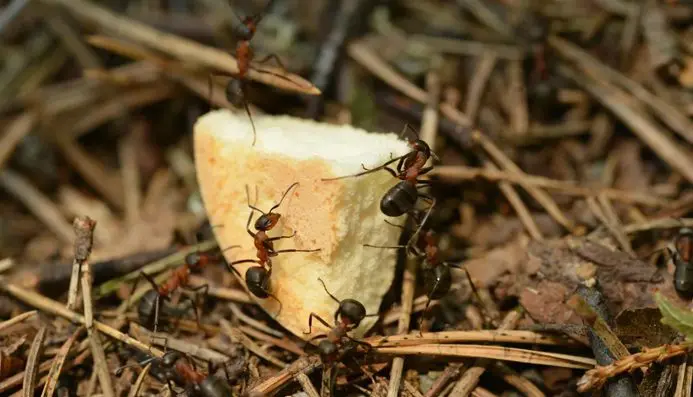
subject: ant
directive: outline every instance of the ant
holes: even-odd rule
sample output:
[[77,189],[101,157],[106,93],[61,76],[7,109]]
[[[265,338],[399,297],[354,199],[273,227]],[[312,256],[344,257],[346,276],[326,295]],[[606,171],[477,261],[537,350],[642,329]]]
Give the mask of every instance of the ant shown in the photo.
[[[257,27],[263,18],[267,10],[271,8],[274,0],[269,0],[261,12],[251,16],[247,16],[242,18],[236,14],[240,23],[235,30],[235,34],[239,40],[236,46],[235,53],[238,66],[238,72],[233,74],[220,74],[210,75],[209,81],[210,99],[212,88],[212,77],[221,76],[227,76],[232,78],[228,83],[225,89],[225,94],[227,101],[237,107],[243,106],[250,120],[253,132],[253,137],[252,146],[255,146],[257,136],[254,122],[248,105],[247,98],[248,85],[247,76],[248,72],[252,69],[260,73],[269,74],[290,82],[296,84],[293,80],[284,75],[267,70],[252,66],[251,63],[254,57],[254,53],[250,43],[256,33]],[[282,62],[276,54],[270,54],[265,57],[255,62],[255,64],[264,64],[271,60],[275,61],[281,70],[286,70]]]
[[675,266],[675,270],[673,279],[674,287],[678,295],[685,299],[689,299],[693,298],[693,229],[687,228],[681,228],[674,240],[674,249],[668,248],[673,259]]
[[[276,250],[274,247],[274,241],[295,237],[296,232],[287,236],[269,237],[267,232],[273,229],[281,218],[281,214],[272,212],[280,206],[290,190],[300,183],[296,182],[289,186],[282,196],[279,202],[272,206],[270,210],[266,212],[250,204],[250,196],[247,184],[246,189],[247,204],[251,211],[246,226],[247,233],[253,238],[256,251],[257,259],[241,259],[227,264],[228,269],[241,277],[240,273],[232,266],[243,263],[256,263],[258,266],[252,266],[248,268],[245,274],[245,281],[249,291],[258,298],[264,299],[270,297],[279,302],[281,311],[281,302],[274,296],[270,292],[270,281],[272,269],[272,264],[271,259],[281,253],[298,252],[316,252],[322,249],[315,249],[306,250],[296,249],[290,249]],[[255,211],[262,213],[254,223],[255,233],[250,229],[250,225]]]
[[345,340],[364,346],[369,350],[373,347],[365,342],[357,341],[346,334],[359,326],[364,317],[377,316],[378,314],[367,315],[365,307],[359,301],[352,299],[345,299],[341,301],[329,292],[323,280],[318,278],[326,292],[339,306],[334,315],[334,326],[331,326],[317,314],[312,312],[309,317],[309,331],[303,333],[307,335],[312,332],[312,323],[314,318],[331,330],[326,334],[320,334],[315,336],[310,339],[311,341],[318,338],[326,338],[318,344],[318,350],[323,363],[330,364],[336,362],[342,355],[339,348],[345,346]]
[[[151,284],[153,290],[144,295],[138,306],[138,314],[144,325],[151,326],[153,317],[153,331],[157,332],[158,327],[159,313],[162,309],[162,301],[169,300],[172,293],[180,287],[188,289],[196,293],[202,292],[205,296],[209,288],[207,284],[195,287],[189,287],[190,276],[192,271],[198,271],[209,264],[224,261],[220,255],[213,255],[205,253],[196,252],[185,255],[184,264],[174,269],[170,277],[160,285],[157,285],[154,279],[149,275],[144,272],[139,273]],[[198,326],[200,326],[199,314],[197,310],[197,303],[191,300]],[[165,306],[164,311],[173,312],[179,310],[171,307]],[[235,245],[227,248],[224,251],[241,246]]]
[[[217,397],[230,396],[232,392],[227,382],[212,374],[210,362],[210,368],[209,375],[205,375],[195,369],[192,360],[181,352],[171,350],[166,352],[162,358],[152,357],[147,359],[139,363],[140,367],[150,362],[157,366],[157,370],[152,373],[157,379],[168,384],[171,391],[173,391],[172,384],[185,385],[187,395],[203,397]],[[115,371],[117,376],[127,366],[122,366]]]
[[[386,249],[390,248],[397,249],[405,248],[411,254],[416,257],[423,258],[422,269],[425,290],[428,291],[427,297],[427,301],[419,322],[420,331],[431,302],[431,301],[443,298],[450,290],[452,282],[451,268],[462,269],[459,265],[440,260],[438,242],[432,230],[428,230],[425,234],[419,235],[415,246],[377,246],[368,244],[364,244],[364,246],[376,248],[382,248]],[[387,222],[393,226],[403,228],[402,226]]]
[[[365,175],[383,169],[389,172],[392,176],[402,180],[387,191],[381,200],[380,205],[381,212],[390,217],[398,217],[413,211],[419,198],[429,201],[430,205],[421,223],[407,245],[408,247],[419,234],[423,226],[436,204],[436,200],[433,196],[417,191],[419,187],[431,185],[429,180],[419,180],[418,177],[431,171],[435,166],[424,167],[427,161],[432,157],[437,158],[426,142],[418,138],[417,132],[407,123],[400,135],[404,134],[407,128],[414,132],[416,139],[407,140],[411,151],[401,156],[394,158],[375,168],[368,169],[362,164],[365,171],[356,174],[333,178],[322,179],[322,181],[329,181]],[[396,171],[389,167],[393,162],[398,162]]]

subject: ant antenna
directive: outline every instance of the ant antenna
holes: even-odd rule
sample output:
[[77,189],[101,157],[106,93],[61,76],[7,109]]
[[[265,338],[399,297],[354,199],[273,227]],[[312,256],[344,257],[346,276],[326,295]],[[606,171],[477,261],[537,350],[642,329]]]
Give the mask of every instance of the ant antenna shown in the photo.
[[221,252],[225,252],[225,251],[235,248],[239,248],[242,246],[238,245],[234,245],[230,246],[221,250]]
[[116,376],[120,376],[125,369],[137,366],[144,366],[158,359],[156,358],[158,357],[151,357],[135,364],[129,364],[116,368],[113,373]]
[[[258,208],[250,204],[250,200],[248,184],[245,185],[247,202],[248,207],[259,212],[265,216],[265,212]],[[257,184],[255,187],[255,203],[257,203],[258,193]]]
[[321,283],[325,291],[333,300],[339,304],[342,302],[329,292],[324,282],[321,278],[318,278],[318,279]]
[[274,210],[279,207],[290,190],[295,186],[299,185],[299,182],[296,182],[289,186],[289,187],[284,193],[281,198],[279,202],[270,209],[269,213],[270,213]]

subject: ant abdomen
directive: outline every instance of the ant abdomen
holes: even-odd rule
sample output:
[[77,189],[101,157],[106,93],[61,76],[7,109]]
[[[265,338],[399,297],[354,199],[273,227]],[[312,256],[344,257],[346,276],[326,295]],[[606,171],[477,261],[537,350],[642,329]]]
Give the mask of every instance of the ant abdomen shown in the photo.
[[424,269],[423,273],[425,289],[430,292],[429,297],[431,299],[440,299],[445,296],[450,289],[451,288],[452,280],[450,269],[448,266],[439,265],[432,268]]
[[258,266],[250,266],[245,273],[245,280],[248,288],[252,294],[259,298],[264,299],[270,297],[270,279],[269,272],[264,267]]
[[318,345],[318,349],[320,354],[321,360],[324,362],[331,362],[336,360],[338,355],[338,346],[334,343],[328,339],[323,339],[325,340],[320,341]]
[[208,375],[198,386],[199,394],[204,397],[224,397],[232,395],[232,391],[226,382],[222,379],[216,376]]
[[693,264],[683,262],[681,263],[676,263],[676,266],[674,274],[674,287],[677,293],[680,297],[685,299],[689,299],[693,298]]
[[227,101],[236,107],[244,106],[244,86],[245,82],[243,80],[239,79],[232,78],[227,85],[225,89],[225,94]]
[[406,181],[401,181],[390,189],[382,198],[380,204],[380,209],[386,216],[393,217],[397,217],[409,212],[413,209],[418,199],[419,194],[415,186]]

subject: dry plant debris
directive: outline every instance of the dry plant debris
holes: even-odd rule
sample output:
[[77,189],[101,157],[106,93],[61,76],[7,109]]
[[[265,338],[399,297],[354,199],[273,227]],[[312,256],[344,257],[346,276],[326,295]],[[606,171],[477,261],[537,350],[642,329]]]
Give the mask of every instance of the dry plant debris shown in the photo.
[[[388,2],[308,0],[148,1],[0,0],[0,395],[136,396],[184,392],[190,396],[338,395],[417,396],[570,395],[589,390],[607,396],[689,396],[693,367],[687,359],[693,335],[693,155],[693,9],[687,1],[522,2],[479,0],[396,0]],[[245,183],[260,175],[268,187],[286,178],[313,178],[288,152],[298,139],[274,142],[278,168],[261,159],[251,166],[238,161],[200,167],[193,134],[195,124],[210,110],[237,120],[254,135],[233,143],[236,151],[263,149],[263,120],[286,117],[312,119],[326,131],[313,139],[336,145],[337,137],[327,132],[347,124],[368,131],[402,132],[388,172],[383,167],[353,182],[381,181],[383,189],[358,194],[344,190],[342,199],[355,206],[390,200],[364,219],[354,215],[351,227],[367,229],[343,246],[359,248],[342,256],[367,263],[378,293],[367,298],[356,293],[362,278],[344,269],[332,270],[326,282],[332,301],[315,278],[302,293],[325,301],[316,309],[288,307],[278,322],[226,262],[288,248],[247,236],[244,207],[237,222],[219,224],[224,214],[223,190],[245,195]],[[336,237],[330,216],[304,216],[299,233]],[[251,275],[257,291],[288,298],[266,279],[265,259]],[[275,280],[300,279],[301,260],[289,264],[275,257]],[[261,209],[289,186],[261,189]],[[329,183],[315,178],[304,186],[327,195]],[[311,322],[316,339],[299,334]],[[265,238],[280,238],[280,231],[266,227]],[[358,143],[362,152],[375,150],[366,141]],[[352,287],[332,292],[340,280]],[[327,154],[305,153],[305,162]],[[244,253],[221,249],[241,244]],[[339,149],[349,157],[354,144]],[[224,177],[208,184],[213,172]]]

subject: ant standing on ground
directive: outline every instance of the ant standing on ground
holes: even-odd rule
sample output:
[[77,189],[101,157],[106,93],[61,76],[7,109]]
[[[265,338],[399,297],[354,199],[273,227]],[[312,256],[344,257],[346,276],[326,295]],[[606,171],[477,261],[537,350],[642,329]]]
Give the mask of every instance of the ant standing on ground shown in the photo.
[[[418,138],[408,141],[411,151],[404,155],[391,159],[382,165],[372,169],[368,169],[362,165],[366,171],[356,174],[333,178],[322,179],[322,181],[330,181],[365,175],[383,169],[401,181],[386,192],[380,203],[380,210],[388,217],[398,217],[413,211],[419,198],[429,201],[430,205],[423,219],[407,245],[408,247],[418,236],[436,203],[436,199],[431,195],[418,191],[419,187],[431,185],[429,180],[419,180],[418,177],[431,171],[435,166],[424,167],[429,158],[435,157],[428,144]],[[416,132],[410,125],[406,124],[402,134],[409,128],[417,136]],[[393,162],[398,162],[396,170],[389,167]]]
[[[185,256],[184,264],[173,270],[171,276],[164,282],[160,285],[157,285],[154,279],[149,275],[144,272],[139,273],[152,285],[153,290],[146,293],[141,300],[138,306],[138,315],[145,326],[151,326],[153,317],[153,331],[157,332],[158,327],[159,313],[163,309],[170,313],[177,312],[176,308],[166,306],[162,309],[162,301],[168,300],[173,292],[180,287],[188,289],[196,293],[201,293],[206,294],[209,287],[207,284],[195,287],[189,287],[190,276],[192,271],[198,271],[209,264],[223,261],[222,256],[196,252]],[[196,321],[200,327],[199,314],[197,310],[197,302],[193,301],[188,297],[193,305]],[[224,249],[226,250],[241,247],[237,245]]]
[[[423,320],[429,308],[431,301],[443,298],[450,290],[452,282],[451,268],[462,269],[459,265],[454,264],[440,260],[438,243],[433,231],[428,230],[425,234],[419,235],[415,246],[378,246],[367,244],[363,246],[378,248],[408,249],[408,253],[423,259],[422,266],[422,271],[424,282],[424,287],[427,292],[427,301],[419,322],[420,333],[422,329]],[[391,225],[402,228],[402,226],[390,223]]]
[[673,281],[675,290],[679,296],[685,299],[689,299],[693,298],[693,229],[687,228],[681,228],[674,240],[674,249],[668,248],[673,259],[675,269]]
[[[245,278],[246,284],[251,293],[257,297],[263,299],[270,297],[279,302],[281,311],[281,302],[274,296],[270,292],[270,281],[272,269],[272,265],[271,258],[276,256],[281,253],[300,252],[316,252],[322,249],[312,249],[308,250],[294,249],[275,250],[274,245],[274,241],[294,237],[296,232],[287,236],[269,237],[267,233],[275,227],[281,217],[281,214],[272,212],[280,206],[291,189],[300,183],[295,182],[286,190],[277,204],[276,204],[266,213],[260,209],[250,204],[250,197],[247,184],[246,187],[247,205],[251,210],[246,227],[247,233],[253,238],[256,251],[257,259],[243,259],[231,262],[226,266],[240,277],[240,273],[232,266],[243,263],[256,263],[258,266],[252,266],[248,268],[245,274]],[[255,222],[254,226],[256,232],[251,231],[250,226],[255,210],[262,214]]]
[[[166,352],[162,358],[152,357],[139,363],[140,367],[150,362],[160,367],[158,379],[167,382],[171,391],[173,391],[172,384],[184,385],[187,394],[192,396],[207,397],[222,397],[229,396],[233,393],[227,382],[212,374],[210,362],[210,368],[209,375],[205,375],[195,369],[192,360],[180,352],[171,350]],[[116,370],[116,374],[122,371],[127,365]]]
[[[247,73],[252,69],[260,73],[269,74],[282,79],[297,84],[292,80],[284,75],[267,70],[252,66],[251,63],[254,57],[254,53],[250,43],[254,36],[258,25],[261,21],[267,11],[272,5],[275,0],[269,0],[262,11],[254,15],[242,18],[236,15],[240,23],[235,30],[235,34],[239,40],[236,46],[235,55],[237,59],[238,68],[238,72],[234,74],[217,74],[211,75],[208,81],[211,101],[212,83],[212,77],[218,77],[227,76],[231,78],[226,87],[225,92],[226,98],[228,102],[237,107],[243,106],[250,120],[253,132],[253,137],[252,146],[255,146],[257,135],[253,119],[251,115],[247,100],[248,83],[247,78]],[[270,54],[265,57],[253,63],[258,64],[264,64],[273,59],[281,70],[287,70],[276,54]]]
[[379,314],[367,315],[365,307],[359,301],[352,299],[348,299],[340,300],[330,293],[322,279],[317,278],[322,284],[326,292],[339,306],[334,315],[334,326],[331,326],[316,313],[311,313],[309,317],[309,331],[303,334],[310,334],[312,331],[312,322],[314,318],[327,327],[331,329],[327,334],[316,335],[310,339],[325,338],[318,344],[318,348],[321,358],[324,363],[334,363],[341,357],[340,348],[345,345],[345,340],[364,346],[369,350],[372,348],[370,344],[356,340],[346,334],[359,326],[364,317],[376,316]]

